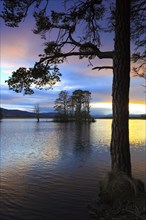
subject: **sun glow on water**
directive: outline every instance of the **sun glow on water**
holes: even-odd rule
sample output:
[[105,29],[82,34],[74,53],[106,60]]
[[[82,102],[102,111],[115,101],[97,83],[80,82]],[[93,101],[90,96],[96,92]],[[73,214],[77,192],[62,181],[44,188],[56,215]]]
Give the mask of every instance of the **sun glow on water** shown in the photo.
[[145,144],[146,140],[146,131],[145,133],[146,125],[146,121],[144,120],[140,120],[134,121],[136,120],[130,120],[129,123],[129,132],[130,144],[135,145],[135,148],[140,148],[141,145],[142,147],[144,142]]

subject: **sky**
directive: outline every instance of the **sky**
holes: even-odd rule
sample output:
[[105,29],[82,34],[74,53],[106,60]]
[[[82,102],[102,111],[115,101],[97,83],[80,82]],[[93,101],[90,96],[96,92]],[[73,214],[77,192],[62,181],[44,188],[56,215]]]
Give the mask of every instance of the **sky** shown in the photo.
[[[54,111],[54,102],[60,91],[67,90],[70,94],[77,89],[88,90],[92,93],[91,106],[91,114],[101,115],[112,114],[112,95],[112,70],[107,70],[105,69],[100,71],[96,70],[92,70],[92,66],[88,66],[88,60],[81,60],[73,57],[67,60],[67,62],[59,66],[61,74],[62,72],[61,82],[57,83],[51,90],[35,90],[34,95],[24,95],[20,93],[18,94],[10,90],[5,82],[11,75],[11,73],[20,67],[33,67],[34,63],[39,60],[38,56],[43,50],[43,44],[44,42],[39,35],[33,34],[32,30],[34,27],[34,22],[30,16],[17,28],[6,27],[1,19],[0,24],[0,78],[1,86],[0,90],[1,106],[2,108],[11,109],[16,109],[29,111],[33,112],[35,104],[39,104],[41,112],[50,112]],[[143,78],[131,76],[130,95],[130,102],[129,109],[131,114],[146,114],[146,103],[145,99],[146,95],[144,86],[145,82]],[[107,34],[102,36],[102,40],[104,41],[104,46],[101,47],[101,50],[113,50],[113,41]],[[97,60],[97,66],[106,65],[112,65],[112,60]],[[56,0],[50,2],[54,8],[57,2],[61,0]]]

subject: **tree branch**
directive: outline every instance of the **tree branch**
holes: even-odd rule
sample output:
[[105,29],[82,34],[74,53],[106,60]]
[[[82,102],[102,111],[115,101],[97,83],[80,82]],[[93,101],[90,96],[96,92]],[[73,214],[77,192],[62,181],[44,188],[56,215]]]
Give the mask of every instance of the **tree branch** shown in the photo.
[[91,69],[94,70],[98,69],[99,72],[101,69],[113,69],[113,67],[111,66],[103,66],[99,67],[95,67]]
[[113,57],[114,52],[113,51],[109,51],[101,52],[98,48],[97,50],[92,52],[90,51],[75,52],[61,53],[56,53],[56,54],[44,57],[41,58],[39,62],[36,63],[36,65],[37,65],[46,61],[47,61],[48,64],[53,64],[56,59],[58,58],[62,58],[62,59],[72,56],[90,56],[94,55],[98,57],[100,59],[112,59]]

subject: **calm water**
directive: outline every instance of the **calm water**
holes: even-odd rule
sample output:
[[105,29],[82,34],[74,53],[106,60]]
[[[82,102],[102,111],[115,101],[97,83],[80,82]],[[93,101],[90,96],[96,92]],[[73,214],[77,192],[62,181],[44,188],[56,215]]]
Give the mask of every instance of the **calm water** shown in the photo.
[[[87,205],[95,202],[97,198],[99,188],[97,183],[105,173],[110,170],[110,159],[109,150],[111,130],[111,120],[97,120],[95,123],[78,125],[74,123],[56,123],[46,120],[44,120],[38,123],[34,120],[26,119],[20,120],[10,120],[6,119],[0,123],[1,128],[0,161],[1,168],[0,173],[0,220],[73,220],[75,219],[88,220],[88,210]],[[130,135],[132,164],[133,168],[133,175],[146,183],[145,157],[146,133],[145,135],[146,121],[142,120],[130,120]]]

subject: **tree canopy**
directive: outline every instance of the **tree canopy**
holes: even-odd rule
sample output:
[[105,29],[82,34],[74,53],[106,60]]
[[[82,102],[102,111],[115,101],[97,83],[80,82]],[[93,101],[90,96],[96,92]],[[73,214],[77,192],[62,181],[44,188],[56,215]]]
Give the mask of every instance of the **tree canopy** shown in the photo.
[[[32,31],[36,34],[40,34],[42,38],[44,38],[46,42],[44,44],[44,53],[39,55],[41,59],[35,63],[34,67],[27,70],[23,68],[18,69],[16,72],[13,72],[12,76],[7,82],[10,88],[11,89],[17,92],[21,92],[24,88],[24,93],[27,94],[32,93],[31,86],[36,84],[36,88],[42,88],[45,84],[52,83],[52,77],[53,79],[53,83],[58,81],[60,76],[59,70],[56,65],[65,62],[68,57],[73,56],[77,56],[81,59],[86,58],[90,61],[89,62],[97,57],[101,58],[112,58],[113,54],[113,51],[100,51],[100,45],[101,45],[99,32],[103,29],[100,26],[99,20],[103,17],[105,10],[101,0],[99,1],[95,0],[87,1],[75,1],[75,5],[73,1],[64,1],[64,7],[62,12],[49,11],[49,1],[33,1],[29,3],[25,1],[15,1],[13,2],[5,0],[3,2],[3,9],[2,16],[8,26],[13,27],[17,27],[22,20],[26,17],[29,9],[33,10],[33,15],[36,21],[36,25]],[[43,83],[38,72],[38,68],[42,73]],[[50,34],[47,33],[51,33],[53,36],[53,40],[48,37]],[[25,74],[22,74],[22,69]],[[50,72],[54,70],[54,68],[55,72]]]
[[57,118],[62,121],[80,121],[84,120],[85,121],[89,121],[90,118],[91,120],[90,112],[90,108],[91,92],[84,90],[79,90],[81,89],[73,91],[72,95],[68,95],[70,94],[68,92],[64,90],[59,93],[59,97],[55,100],[55,105],[54,107],[55,109],[59,114]]
[[[49,0],[19,1],[14,1],[2,0],[3,4],[3,9],[1,15],[7,25],[11,27],[16,27],[25,19],[30,9],[33,13],[33,16],[35,20],[35,26],[33,30],[34,34],[40,34],[43,39],[45,39],[44,48],[44,53],[39,55],[40,59],[35,64],[33,68],[25,69],[27,68],[22,67],[12,73],[12,75],[7,81],[9,88],[17,92],[24,92],[24,94],[32,94],[33,92],[32,86],[36,85],[36,88],[41,89],[46,86],[52,87],[56,82],[60,81],[61,74],[57,66],[59,64],[65,62],[68,57],[73,56],[78,56],[79,59],[88,58],[89,63],[93,65],[92,60],[98,59],[112,59],[114,54],[114,47],[112,51],[101,51],[100,47],[101,45],[101,40],[100,33],[106,31],[114,31],[115,27],[115,0],[108,2],[106,0],[62,1],[59,2],[64,2],[64,7],[59,11],[50,10],[50,4]],[[133,52],[132,61],[136,64],[133,69],[135,73],[143,76],[145,75],[146,53],[144,46],[146,42],[145,37],[145,1],[143,0],[138,1],[134,0],[131,0],[131,38],[134,42],[135,48]],[[111,66],[92,66],[92,69],[114,68]],[[49,34],[53,34],[53,38],[49,39]],[[107,13],[111,8],[111,14]]]

